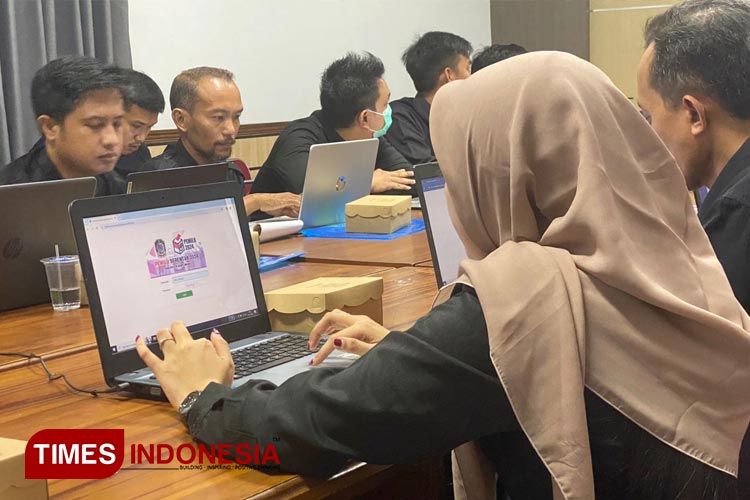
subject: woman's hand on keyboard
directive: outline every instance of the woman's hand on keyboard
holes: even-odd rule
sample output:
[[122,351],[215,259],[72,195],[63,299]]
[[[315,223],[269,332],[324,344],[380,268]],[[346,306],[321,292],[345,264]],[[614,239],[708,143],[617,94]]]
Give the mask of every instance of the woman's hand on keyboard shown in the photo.
[[326,314],[316,325],[310,333],[309,349],[313,350],[318,344],[323,335],[329,335],[327,340],[313,359],[311,365],[318,365],[335,350],[361,355],[367,352],[389,334],[388,330],[367,316],[361,315],[352,315],[337,309]]
[[231,385],[234,373],[234,365],[228,344],[215,329],[210,335],[210,339],[193,339],[182,321],[175,321],[168,330],[164,328],[157,333],[157,340],[163,353],[163,360],[151,351],[140,336],[136,338],[136,349],[140,357],[153,372],[173,407],[178,408],[187,395],[196,390],[203,390],[211,381],[226,385]]

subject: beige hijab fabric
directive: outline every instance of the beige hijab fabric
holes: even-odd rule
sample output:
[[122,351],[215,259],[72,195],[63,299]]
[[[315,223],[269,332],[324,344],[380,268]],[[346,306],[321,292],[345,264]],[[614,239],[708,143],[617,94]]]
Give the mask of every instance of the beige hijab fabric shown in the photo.
[[[522,427],[551,473],[556,498],[571,500],[595,498],[583,394],[584,385],[660,440],[705,463],[736,476],[740,445],[750,417],[750,320],[737,302],[691,205],[682,174],[660,140],[637,111],[601,71],[579,58],[558,52],[538,52],[511,58],[439,90],[431,109],[430,124],[435,152],[446,180],[449,206],[470,258],[462,263],[463,278],[474,286],[487,321],[491,358]],[[458,449],[457,484],[467,486],[466,498],[486,498],[489,490],[488,469],[475,449]]]

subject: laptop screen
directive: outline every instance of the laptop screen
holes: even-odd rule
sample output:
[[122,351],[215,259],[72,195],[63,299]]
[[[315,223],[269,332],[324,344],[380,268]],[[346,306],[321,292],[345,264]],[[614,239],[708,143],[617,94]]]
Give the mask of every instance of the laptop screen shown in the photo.
[[421,179],[421,187],[424,198],[424,204],[422,208],[429,223],[429,231],[433,249],[433,261],[441,286],[454,281],[458,276],[459,263],[466,258],[465,249],[451,221],[447,206],[445,191],[445,179],[439,175]]
[[191,332],[218,326],[241,319],[257,316],[259,312],[233,197],[166,207],[84,218],[83,222],[112,354],[135,348],[135,338],[138,334],[149,342],[156,342],[155,335],[160,328],[168,328],[173,320],[182,319]]
[[709,190],[707,187],[703,186],[693,191],[695,201],[696,209],[700,208],[708,194]]

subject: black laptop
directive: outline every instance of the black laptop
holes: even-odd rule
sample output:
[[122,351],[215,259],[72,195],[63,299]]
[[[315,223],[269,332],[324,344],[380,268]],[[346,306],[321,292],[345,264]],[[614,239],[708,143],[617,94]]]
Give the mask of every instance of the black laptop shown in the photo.
[[68,206],[73,200],[94,197],[97,182],[94,177],[80,178],[0,186],[0,240],[0,311],[50,302],[50,296],[44,267],[40,259],[55,255],[55,243],[59,246],[61,255],[77,253],[68,213]]
[[[105,379],[110,386],[125,383],[132,392],[161,397],[161,388],[134,350],[136,335],[146,339],[154,353],[158,351],[155,334],[175,320],[183,320],[194,337],[205,337],[216,327],[230,344],[236,366],[235,387],[253,377],[279,384],[296,374],[309,369],[310,353],[307,349],[307,335],[272,332],[241,195],[235,182],[213,184],[77,201],[71,205],[70,211]],[[321,366],[345,366],[351,362],[351,356],[335,356]]]
[[437,163],[434,162],[415,166],[416,185],[419,197],[429,243],[435,274],[439,288],[454,281],[458,277],[459,263],[467,257],[464,247],[451,221],[447,206],[445,190],[445,181]]
[[135,193],[155,190],[223,182],[227,180],[227,175],[230,161],[211,164],[173,168],[169,169],[137,172],[130,173],[127,177],[127,193]]

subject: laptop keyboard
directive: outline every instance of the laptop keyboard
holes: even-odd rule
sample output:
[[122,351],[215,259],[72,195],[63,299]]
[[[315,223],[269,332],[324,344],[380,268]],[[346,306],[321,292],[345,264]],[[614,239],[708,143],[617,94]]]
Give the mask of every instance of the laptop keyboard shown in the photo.
[[244,347],[232,352],[235,368],[234,380],[239,379],[253,374],[300,358],[317,351],[311,351],[307,349],[308,336],[287,335],[274,338],[265,342]]

